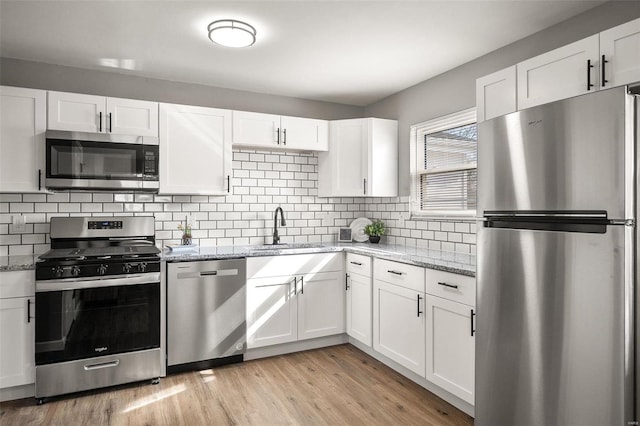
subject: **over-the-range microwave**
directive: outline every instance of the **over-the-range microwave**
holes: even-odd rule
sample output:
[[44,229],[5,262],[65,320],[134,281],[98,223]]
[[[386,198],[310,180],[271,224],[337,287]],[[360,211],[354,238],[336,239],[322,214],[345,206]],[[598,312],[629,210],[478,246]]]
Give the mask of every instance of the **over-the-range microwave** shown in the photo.
[[45,186],[52,190],[106,190],[132,192],[137,191],[157,192],[159,187],[158,159],[159,146],[157,137],[121,135],[62,131],[46,131],[46,167]]

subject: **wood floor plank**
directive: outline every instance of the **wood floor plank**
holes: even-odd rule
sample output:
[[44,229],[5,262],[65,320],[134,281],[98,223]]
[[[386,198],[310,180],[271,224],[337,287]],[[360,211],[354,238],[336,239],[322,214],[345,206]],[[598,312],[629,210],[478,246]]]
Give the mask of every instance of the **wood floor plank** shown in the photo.
[[33,398],[0,403],[0,425],[119,425],[127,426],[150,425],[370,425],[431,425],[444,426],[473,425],[473,419],[431,393],[349,344],[267,358],[206,370],[172,375],[162,379],[158,386],[140,383],[56,398],[42,406],[37,406]]

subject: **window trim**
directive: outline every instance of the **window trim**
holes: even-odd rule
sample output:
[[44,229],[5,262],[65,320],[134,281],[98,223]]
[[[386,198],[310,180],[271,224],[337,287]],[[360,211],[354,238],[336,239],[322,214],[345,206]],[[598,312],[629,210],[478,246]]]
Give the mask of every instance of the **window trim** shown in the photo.
[[419,200],[417,180],[424,170],[418,167],[418,157],[417,153],[418,141],[418,133],[422,134],[427,133],[434,133],[456,127],[470,124],[477,123],[477,111],[476,107],[470,108],[413,125],[410,128],[410,177],[411,181],[410,202],[410,215],[411,219],[446,219],[473,220],[476,215],[476,210],[431,210],[427,212],[419,209],[420,204]]

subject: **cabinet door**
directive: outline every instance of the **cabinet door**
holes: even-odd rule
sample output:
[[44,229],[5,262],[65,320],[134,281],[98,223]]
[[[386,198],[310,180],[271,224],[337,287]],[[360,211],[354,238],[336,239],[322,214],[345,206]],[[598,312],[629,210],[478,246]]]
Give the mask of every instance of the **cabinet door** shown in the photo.
[[160,104],[160,187],[159,192],[165,194],[183,194],[224,195],[230,192],[231,157],[231,111],[218,109],[170,104]]
[[352,337],[358,340],[368,346],[372,345],[372,288],[371,277],[357,274],[348,274],[346,278],[346,283],[347,307],[346,311],[347,317],[347,333]]
[[240,111],[233,111],[233,145],[256,147],[266,147],[273,148],[282,147],[282,132],[279,115],[275,115]]
[[282,116],[281,119],[282,135],[281,133],[283,147],[293,149],[317,151],[328,151],[328,121],[324,120],[313,119],[294,117]]
[[297,341],[297,321],[298,313],[296,295],[296,278],[289,276],[278,277],[247,279],[247,349]]
[[106,127],[108,132],[115,134],[158,137],[158,103],[145,101],[116,98],[107,98],[106,108],[107,116]]
[[517,110],[516,95],[516,66],[512,66],[478,79],[477,78],[476,87],[477,121],[480,122],[516,111]]
[[366,182],[368,158],[368,123],[366,119],[332,121],[330,125],[330,151],[326,154],[320,154],[319,161],[318,191],[320,197],[335,196],[366,196]]
[[542,104],[579,95],[597,90],[599,43],[599,35],[592,36],[546,53],[517,64],[517,85],[518,109],[523,109]]
[[44,161],[45,134],[46,128],[46,91],[0,86],[0,192],[35,192],[40,190]]
[[101,96],[97,96],[82,94],[48,91],[48,123],[47,128],[53,130],[60,130],[97,133],[106,131],[106,98]]
[[472,307],[437,297],[427,295],[425,300],[427,317],[426,338],[426,379],[459,397],[470,404],[474,404],[475,339],[472,333]]
[[297,282],[298,322],[298,340],[306,339],[345,333],[345,306],[344,275],[340,272],[321,272],[305,274]]
[[[33,308],[34,298],[18,298],[0,299],[0,388],[4,388],[34,383],[35,379],[35,363],[34,354],[35,330],[33,317],[27,318],[28,313],[33,314]],[[31,303],[31,310],[27,307]]]
[[640,81],[640,17],[638,19],[610,29],[600,33],[600,45],[601,61],[605,60],[608,62],[601,62],[601,87],[605,88],[623,85]]
[[424,377],[425,373],[425,331],[424,294],[398,286],[374,279],[373,312],[373,348],[377,351],[417,374]]

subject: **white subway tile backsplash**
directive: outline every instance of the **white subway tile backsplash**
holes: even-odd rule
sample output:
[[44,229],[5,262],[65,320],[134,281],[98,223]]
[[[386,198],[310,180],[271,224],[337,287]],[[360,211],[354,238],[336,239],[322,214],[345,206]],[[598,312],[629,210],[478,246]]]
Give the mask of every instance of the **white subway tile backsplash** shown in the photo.
[[[156,238],[159,246],[179,244],[182,232],[176,228],[189,215],[195,223],[192,233],[195,243],[204,246],[239,244],[260,244],[271,241],[274,209],[278,206],[283,206],[288,226],[278,228],[283,242],[334,242],[339,228],[347,226],[356,218],[362,216],[384,220],[388,231],[383,241],[393,244],[452,250],[468,253],[475,253],[475,223],[468,221],[408,220],[409,197],[359,198],[317,198],[317,154],[288,153],[252,150],[233,150],[232,194],[227,196],[129,194],[125,193],[104,193],[0,194],[0,255],[42,253],[49,249],[49,222],[52,217],[94,215],[154,215],[156,222]],[[16,233],[12,225],[12,216],[17,213],[27,216],[27,231]]]

